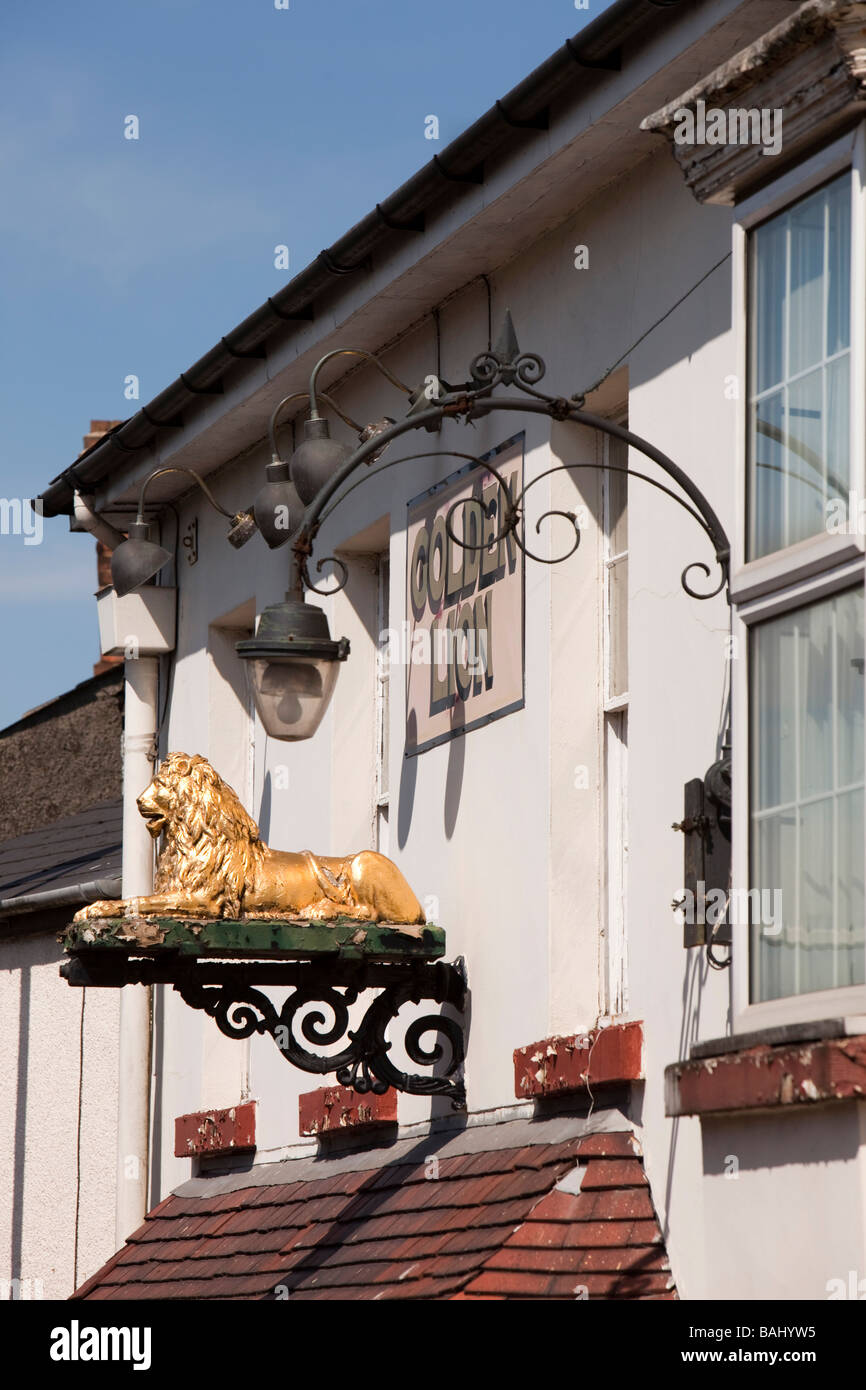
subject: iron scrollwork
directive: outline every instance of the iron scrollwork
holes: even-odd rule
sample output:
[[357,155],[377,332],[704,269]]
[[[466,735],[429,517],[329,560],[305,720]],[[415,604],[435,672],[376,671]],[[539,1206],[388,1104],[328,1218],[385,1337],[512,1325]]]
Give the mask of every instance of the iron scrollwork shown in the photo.
[[[419,1066],[434,1067],[445,1061],[444,1072],[427,1076],[401,1071],[391,1059],[392,1043],[386,1034],[405,1004],[427,1001],[462,1009],[467,988],[462,966],[439,962],[401,970],[383,966],[375,980],[335,984],[333,967],[312,963],[293,967],[295,988],[279,1010],[262,990],[249,985],[244,976],[210,984],[188,977],[174,983],[184,1002],[209,1014],[226,1037],[244,1039],[256,1034],[270,1034],[287,1061],[305,1071],[321,1075],[335,1073],[339,1083],[360,1093],[384,1094],[390,1087],[410,1094],[449,1097],[456,1109],[466,1105],[462,1071],[465,1054],[462,1026],[445,1014],[427,1014],[408,1024],[401,1042],[408,1058]],[[350,1011],[364,988],[382,986],[354,1029],[350,1028]],[[331,1046],[345,1037],[348,1043],[337,1053],[325,1054],[312,1049]],[[437,1040],[425,1045],[431,1034]]]
[[[468,423],[498,409],[544,414],[554,420],[576,424],[618,439],[656,464],[679,487],[679,493],[652,476],[629,467],[623,470],[671,497],[697,521],[712,544],[720,578],[708,588],[695,587],[689,576],[697,569],[710,581],[712,569],[703,561],[690,562],[681,573],[682,588],[692,599],[707,600],[728,589],[731,547],[726,532],[710,503],[688,474],[651,443],[618,424],[584,410],[584,397],[578,393],[568,398],[550,395],[537,388],[547,371],[543,357],[520,350],[510,313],[506,314],[498,342],[476,356],[469,365],[469,380],[430,401],[430,408],[393,425],[377,436],[378,454],[406,431],[419,428],[437,429],[444,419],[460,419]],[[587,468],[612,471],[615,466],[604,463],[561,464],[529,480],[517,496],[513,496],[488,459],[474,460],[496,476],[503,494],[497,534],[480,545],[455,531],[452,517],[457,507],[471,504],[475,499],[463,499],[450,509],[444,525],[451,542],[467,550],[484,549],[509,536],[525,556],[545,564],[559,564],[575,553],[581,540],[577,516],[570,511],[548,510],[536,521],[535,532],[540,535],[542,524],[557,516],[568,522],[573,531],[567,551],[550,559],[528,549],[525,532],[525,497],[530,488],[552,473]],[[309,505],[293,541],[297,581],[317,594],[326,592],[312,584],[307,567],[313,544],[323,520],[357,483],[340,492],[361,464],[372,462],[373,444],[369,441],[356,450]],[[493,396],[499,386],[515,387],[520,395]],[[338,556],[320,559],[317,571],[327,562],[340,567]],[[345,576],[341,572],[330,594],[345,586]],[[377,477],[381,469],[365,472],[365,479]],[[459,457],[467,456],[447,449],[443,452]]]

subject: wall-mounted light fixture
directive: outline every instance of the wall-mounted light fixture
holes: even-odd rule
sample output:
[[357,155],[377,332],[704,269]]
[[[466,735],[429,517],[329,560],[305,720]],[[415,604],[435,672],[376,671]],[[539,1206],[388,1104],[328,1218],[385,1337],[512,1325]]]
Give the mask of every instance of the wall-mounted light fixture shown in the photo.
[[[679,489],[635,469],[626,470],[667,495],[696,519],[714,548],[720,579],[705,593],[693,587],[689,575],[697,568],[709,579],[711,568],[701,560],[686,566],[681,575],[682,588],[694,599],[708,599],[728,588],[730,546],[725,530],[707,499],[686,472],[652,444],[618,424],[583,410],[583,397],[554,397],[536,389],[547,368],[540,356],[521,352],[508,312],[496,344],[470,363],[470,380],[454,387],[435,376],[411,395],[410,412],[401,423],[380,422],[352,453],[330,447],[318,410],[315,383],[319,368],[338,352],[328,353],[314,369],[310,386],[312,436],[295,452],[290,469],[294,480],[299,453],[305,470],[302,497],[321,479],[292,538],[293,568],[287,603],[264,610],[255,637],[236,644],[240,657],[252,661],[257,705],[267,732],[275,738],[294,740],[308,737],[317,730],[332,695],[340,663],[348,655],[348,643],[332,641],[324,613],[303,603],[304,588],[323,594],[309,579],[309,561],[320,525],[346,494],[339,491],[355,471],[381,453],[396,438],[413,429],[436,429],[445,417],[469,423],[497,409],[542,414],[554,420],[579,424],[618,438],[656,464]],[[556,472],[585,468],[606,469],[618,466],[601,463],[563,464],[540,473],[515,498],[489,459],[484,464],[502,491],[500,532],[477,546],[455,533],[450,512],[445,527],[451,542],[467,550],[487,548],[510,536],[527,557],[545,563],[561,563],[577,550],[580,534],[575,513],[551,510],[540,516],[535,529],[554,516],[566,519],[574,530],[568,550],[552,558],[534,553],[526,543],[524,501],[528,489]],[[344,587],[349,575],[343,562],[333,555],[326,559],[342,573],[330,594]],[[522,395],[493,396],[498,385],[516,386]],[[424,455],[415,454],[392,462],[398,464]],[[482,506],[471,498],[465,505]],[[318,560],[319,572],[327,560]]]
[[149,524],[143,515],[147,488],[155,479],[169,473],[181,473],[193,478],[214,508],[231,522],[226,538],[235,548],[239,548],[249,540],[258,528],[251,509],[232,514],[219,504],[207,484],[194,470],[180,466],[168,466],[155,469],[144,479],[140,491],[136,519],[128,527],[128,538],[113,551],[111,561],[111,573],[116,592],[121,598],[154,577],[172,557],[172,553],[149,539]]
[[[292,393],[279,401],[271,414],[268,430],[272,457],[266,468],[266,481],[256,498],[253,510],[258,528],[270,548],[278,548],[288,541],[302,520],[303,510],[313,499],[322,485],[353,453],[348,445],[331,437],[329,423],[320,413],[319,402],[325,402],[357,435],[360,443],[364,444],[394,424],[394,420],[388,416],[363,426],[349,416],[328,394],[317,389],[318,375],[324,365],[335,356],[356,355],[371,361],[386,378],[412,399],[412,391],[385,367],[375,355],[363,349],[336,349],[324,355],[316,364],[311,375],[309,390]],[[278,446],[276,432],[278,418],[285,408],[299,399],[310,399],[310,416],[304,423],[304,440],[294,451],[290,462],[283,459]],[[374,462],[382,452],[377,450],[367,462]]]
[[261,615],[255,635],[236,644],[239,656],[246,661],[259,716],[268,736],[287,741],[307,740],[316,732],[327,709],[335,687],[340,662],[345,661],[350,649],[348,639],[332,640],[326,615],[320,608],[305,603],[302,590],[287,593],[284,603],[268,606]]

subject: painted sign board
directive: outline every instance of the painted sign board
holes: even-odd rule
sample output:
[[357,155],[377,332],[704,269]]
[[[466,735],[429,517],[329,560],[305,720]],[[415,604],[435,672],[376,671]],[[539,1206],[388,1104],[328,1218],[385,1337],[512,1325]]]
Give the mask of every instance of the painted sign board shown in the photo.
[[[514,497],[523,487],[525,436],[521,433],[505,441],[478,463],[469,464],[409,503],[407,533],[407,713],[406,756],[411,756],[517,710],[524,705],[524,557],[511,534],[499,539],[505,503],[500,483],[484,462],[492,463]],[[448,536],[448,528],[471,548],[465,548]]]

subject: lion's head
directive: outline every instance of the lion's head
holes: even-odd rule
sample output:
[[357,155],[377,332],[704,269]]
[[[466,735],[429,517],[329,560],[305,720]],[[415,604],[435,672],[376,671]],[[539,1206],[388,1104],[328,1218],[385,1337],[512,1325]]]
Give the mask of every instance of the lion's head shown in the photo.
[[136,800],[152,837],[165,836],[157,868],[156,890],[160,892],[209,890],[223,916],[234,917],[240,914],[245,883],[256,860],[263,852],[258,828],[235,793],[203,756],[175,752],[166,757],[148,788]]

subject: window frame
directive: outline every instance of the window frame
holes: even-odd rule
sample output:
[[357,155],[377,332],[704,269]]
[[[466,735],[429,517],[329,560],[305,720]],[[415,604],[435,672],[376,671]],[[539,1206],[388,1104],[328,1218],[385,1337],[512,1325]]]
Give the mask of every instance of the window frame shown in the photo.
[[[748,428],[749,235],[753,229],[840,174],[851,171],[851,378],[850,405],[851,488],[860,499],[866,496],[866,402],[859,384],[866,380],[866,121],[737,206],[733,219],[733,318],[736,336],[736,377],[740,387],[736,403],[736,523],[732,537],[731,580],[731,694],[733,730],[733,784],[732,887],[748,889],[751,797],[750,774],[750,630],[753,625],[793,609],[805,607],[842,590],[865,585],[866,536],[820,534],[747,562]],[[768,1027],[866,1013],[866,985],[846,986],[756,1003],[750,1002],[750,935],[748,924],[733,924],[732,1003],[734,1034]]]
[[[600,1017],[612,1020],[627,1017],[629,1009],[628,944],[629,822],[628,737],[629,689],[612,694],[613,640],[617,604],[625,605],[626,649],[628,653],[629,592],[612,584],[612,570],[616,561],[629,556],[628,518],[629,506],[628,472],[631,450],[621,445],[626,473],[624,508],[626,523],[626,545],[623,551],[614,551],[611,482],[612,437],[599,435],[596,457],[604,465],[601,476],[600,576],[601,580],[602,720],[604,783],[602,844],[604,848],[604,932],[601,943]],[[615,423],[628,428],[628,404],[608,416]]]
[[375,558],[376,576],[376,610],[377,636],[375,660],[374,739],[374,797],[373,814],[374,848],[381,853],[388,854],[390,847],[390,736],[391,665],[389,646],[381,643],[381,632],[391,630],[391,593],[390,589],[391,561],[390,548],[378,553]]

